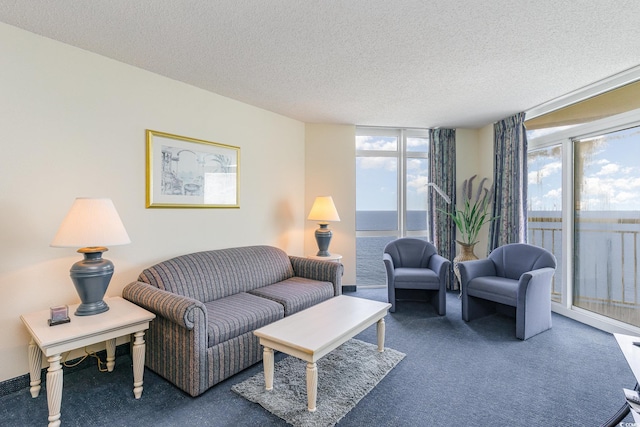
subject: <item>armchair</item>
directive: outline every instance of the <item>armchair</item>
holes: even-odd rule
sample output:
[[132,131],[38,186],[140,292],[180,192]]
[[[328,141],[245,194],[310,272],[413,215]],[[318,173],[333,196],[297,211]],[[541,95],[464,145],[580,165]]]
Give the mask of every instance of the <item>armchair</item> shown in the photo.
[[556,260],[553,254],[543,248],[523,243],[512,243],[497,248],[485,259],[458,263],[461,278],[462,294],[462,317],[466,322],[497,312],[509,315],[516,318],[516,337],[525,340],[552,327],[551,314],[551,285],[556,266]]
[[388,300],[391,304],[390,312],[395,312],[396,306],[396,299],[401,299],[413,290],[425,290],[430,301],[439,315],[446,315],[446,278],[451,262],[438,254],[434,245],[424,240],[413,238],[401,238],[387,244],[384,249],[383,258],[387,276]]

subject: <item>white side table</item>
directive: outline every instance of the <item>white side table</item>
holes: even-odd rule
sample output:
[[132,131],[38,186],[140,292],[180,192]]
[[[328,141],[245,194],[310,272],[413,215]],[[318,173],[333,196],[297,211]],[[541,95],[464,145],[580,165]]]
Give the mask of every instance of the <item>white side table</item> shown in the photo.
[[106,341],[107,368],[110,373],[115,365],[115,350],[117,337],[134,334],[132,354],[133,361],[134,397],[138,400],[142,395],[145,351],[144,331],[149,328],[149,322],[155,318],[154,314],[120,297],[104,298],[110,309],[106,312],[90,316],[77,316],[73,314],[79,304],[69,307],[71,322],[49,327],[50,310],[45,310],[20,316],[31,336],[28,353],[29,360],[31,385],[30,391],[33,398],[38,397],[41,386],[40,374],[43,353],[47,356],[49,364],[46,378],[47,384],[47,398],[49,410],[49,427],[60,427],[60,422],[63,381],[61,353]]
[[318,260],[335,262],[340,263],[343,257],[342,255],[338,254],[331,254],[327,256],[308,255],[307,258],[310,259]]

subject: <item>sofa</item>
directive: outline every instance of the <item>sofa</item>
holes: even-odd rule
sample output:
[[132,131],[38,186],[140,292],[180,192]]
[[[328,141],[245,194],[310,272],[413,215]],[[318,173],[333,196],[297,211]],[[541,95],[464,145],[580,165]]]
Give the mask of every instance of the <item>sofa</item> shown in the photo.
[[157,314],[146,335],[147,348],[145,362],[146,366],[193,397],[198,396],[211,387],[261,360],[262,354],[258,338],[252,334],[254,330],[326,300],[341,294],[342,264],[290,256],[280,249],[269,246],[249,246],[200,252],[183,255],[161,262],[144,270],[135,282],[128,284],[123,290],[123,298]]

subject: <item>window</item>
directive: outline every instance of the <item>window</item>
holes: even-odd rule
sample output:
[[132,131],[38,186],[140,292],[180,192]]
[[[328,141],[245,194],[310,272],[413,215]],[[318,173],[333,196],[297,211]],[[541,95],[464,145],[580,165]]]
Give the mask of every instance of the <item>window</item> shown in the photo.
[[552,296],[554,310],[606,330],[615,331],[618,327],[638,334],[640,323],[640,169],[636,160],[640,154],[640,109],[619,115],[542,134],[528,132],[529,142],[528,165],[528,186],[529,242],[552,250],[558,261]]
[[427,130],[378,128],[357,128],[356,135],[356,278],[358,285],[385,285],[386,277],[382,256],[384,245],[398,237],[411,236],[427,239],[427,210],[428,138]]

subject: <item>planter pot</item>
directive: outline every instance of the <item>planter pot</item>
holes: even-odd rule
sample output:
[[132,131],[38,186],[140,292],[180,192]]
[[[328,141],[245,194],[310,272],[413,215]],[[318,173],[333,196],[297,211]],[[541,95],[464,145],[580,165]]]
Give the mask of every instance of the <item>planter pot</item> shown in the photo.
[[459,262],[475,260],[479,259],[474,252],[475,243],[471,244],[467,244],[456,241],[460,246],[460,251],[453,261],[453,265],[454,271],[457,281],[457,285],[454,283],[454,290],[459,287],[461,297],[462,291],[462,287],[458,265]]

